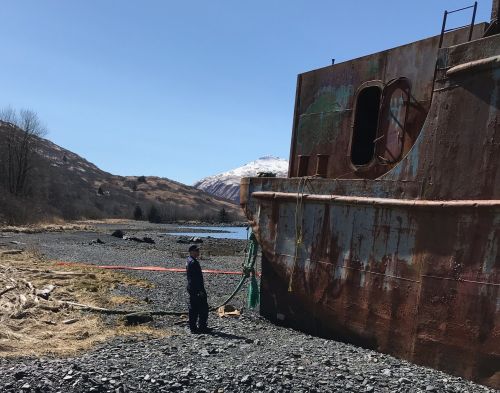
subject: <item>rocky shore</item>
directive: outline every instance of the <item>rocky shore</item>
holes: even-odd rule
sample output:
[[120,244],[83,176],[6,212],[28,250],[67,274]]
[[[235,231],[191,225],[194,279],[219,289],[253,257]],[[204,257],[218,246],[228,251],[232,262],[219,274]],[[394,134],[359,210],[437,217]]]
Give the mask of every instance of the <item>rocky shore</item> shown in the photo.
[[[150,324],[169,332],[166,338],[138,337],[122,337],[113,339],[90,350],[72,357],[14,358],[0,357],[0,392],[240,392],[345,392],[492,392],[493,390],[444,373],[351,345],[314,337],[269,323],[254,312],[245,308],[246,293],[242,293],[231,303],[243,311],[240,318],[220,318],[213,312],[208,322],[215,328],[212,334],[190,335],[186,329],[185,319],[180,317],[158,317]],[[176,228],[172,226],[130,223],[132,224],[97,225],[93,231],[46,232],[26,234],[4,232],[0,242],[17,242],[16,247],[37,251],[46,259],[104,265],[183,267],[187,245],[178,242],[179,236],[165,235]],[[147,271],[126,272],[152,282],[155,288],[129,287],[118,287],[117,294],[136,297],[141,301],[135,307],[142,310],[186,310],[185,279],[184,274]],[[239,270],[243,261],[245,240],[203,239],[202,248],[203,255],[202,266],[209,269]],[[218,304],[231,292],[239,280],[239,276],[210,274],[205,276],[210,304]],[[130,237],[149,237],[154,240],[154,244],[126,240],[110,236],[115,229],[122,229]],[[110,323],[114,323],[113,317],[108,317]]]

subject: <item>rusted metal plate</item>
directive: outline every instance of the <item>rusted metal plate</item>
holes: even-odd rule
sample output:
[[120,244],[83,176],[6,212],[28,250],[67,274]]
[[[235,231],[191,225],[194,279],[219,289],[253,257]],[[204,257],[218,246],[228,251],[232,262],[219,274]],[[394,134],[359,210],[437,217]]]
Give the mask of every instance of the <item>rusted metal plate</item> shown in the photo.
[[[432,92],[439,38],[439,36],[420,41],[357,59],[301,74],[298,79],[293,132],[290,159],[289,177],[298,176],[298,156],[310,156],[309,165],[306,174],[312,176],[316,171],[318,155],[329,155],[327,174],[327,178],[376,178],[391,169],[393,164],[383,161],[375,161],[366,168],[356,168],[351,164],[349,155],[355,103],[357,89],[366,81],[377,81],[384,85],[403,76],[408,80],[411,91],[411,101],[405,113],[406,127],[400,140],[404,140],[402,155],[406,154],[412,147],[421,129],[429,109]],[[445,46],[466,41],[468,29],[462,29],[445,34]],[[485,32],[486,24],[475,25],[473,38],[479,38]],[[387,104],[392,104],[390,99]]]
[[498,20],[498,18],[500,14],[500,0],[493,0],[492,3],[492,7],[491,20],[492,22],[496,20]]
[[[386,174],[376,179],[256,178],[242,180],[240,201],[263,249],[261,313],[272,320],[315,334],[355,343],[500,388],[500,133],[499,110],[500,70],[495,59],[500,53],[500,34],[440,50],[437,62],[436,80],[411,81],[412,102],[428,105],[421,118],[408,109],[406,122],[413,122],[414,134],[390,145],[393,154],[402,146],[403,158],[388,169]],[[369,63],[382,67],[394,78],[403,77],[389,51],[344,64],[335,76],[325,68],[301,76],[295,136],[291,159],[297,154],[330,154],[328,177],[345,169],[349,150],[348,111],[357,85],[373,78],[376,71]],[[353,89],[343,92],[335,87],[333,97],[325,86],[332,86],[341,80],[352,81]],[[399,50],[409,56],[404,65],[422,54],[414,48]],[[404,105],[398,100],[392,113],[401,122]],[[391,124],[389,134],[396,135],[397,126]],[[428,102],[432,89],[433,84],[432,106]],[[463,65],[458,72],[447,72]],[[341,128],[332,130],[337,121]],[[337,108],[327,113],[325,108]]]
[[499,170],[500,142],[499,98],[500,90],[500,69],[497,62],[491,62],[487,68],[473,68],[468,72],[453,73],[447,77],[446,71],[460,65],[492,58],[500,54],[500,37],[496,35],[477,41],[442,50],[438,60],[441,71],[437,76],[434,95],[434,103],[422,129],[422,133],[409,153],[394,169],[382,178],[389,180],[410,181],[417,179],[425,179],[420,197],[436,199],[490,199],[500,195],[500,174]]
[[[500,281],[500,257],[498,253],[500,238],[500,207],[483,206],[479,212],[476,207],[463,208],[459,207],[420,209],[408,206],[330,204],[307,200],[299,209],[300,223],[296,222],[297,201],[260,200],[259,222],[254,224],[264,251],[262,293],[262,313],[274,320],[281,314],[285,323],[317,334],[345,340],[496,386],[495,374],[500,368],[500,345],[498,304]],[[296,238],[302,239],[296,250]]]
[[406,120],[410,106],[411,93],[409,80],[405,78],[399,78],[390,83],[384,88],[379,121],[379,139],[377,153],[382,162],[391,164],[396,163],[400,159],[403,152],[406,126]]

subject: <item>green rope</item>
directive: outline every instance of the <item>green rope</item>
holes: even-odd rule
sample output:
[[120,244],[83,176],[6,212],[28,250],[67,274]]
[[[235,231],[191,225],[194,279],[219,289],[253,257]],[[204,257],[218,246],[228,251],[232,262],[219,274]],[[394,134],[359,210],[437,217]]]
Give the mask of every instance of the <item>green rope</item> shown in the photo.
[[242,276],[238,284],[232,293],[224,302],[217,306],[211,308],[211,310],[215,310],[220,307],[224,306],[230,302],[242,288],[247,279],[251,276],[251,280],[249,288],[248,301],[248,307],[255,308],[259,301],[259,289],[255,271],[255,266],[258,250],[258,243],[255,234],[252,232],[248,238],[247,247],[243,269]]
[[249,287],[247,303],[249,308],[255,308],[259,303],[259,287],[256,276],[255,267],[255,263],[257,256],[258,248],[258,244],[255,235],[252,233],[250,236],[250,247],[247,260],[247,264],[246,269],[249,273],[251,277]]
[[255,274],[252,274],[249,287],[247,304],[248,302],[248,307],[253,309],[254,308],[259,304],[260,297],[259,292],[259,287]]
[[[210,308],[211,312],[229,303],[242,288],[248,278],[251,277],[248,295],[248,307],[255,308],[259,302],[259,287],[256,277],[255,266],[258,250],[258,244],[255,234],[251,233],[247,240],[246,252],[241,279],[232,293],[224,302],[217,306]],[[64,302],[72,307],[76,307],[82,310],[107,314],[118,314],[147,313],[152,315],[163,316],[169,315],[182,316],[188,314],[186,311],[161,310],[157,311],[137,310],[116,310],[90,306],[69,302]]]

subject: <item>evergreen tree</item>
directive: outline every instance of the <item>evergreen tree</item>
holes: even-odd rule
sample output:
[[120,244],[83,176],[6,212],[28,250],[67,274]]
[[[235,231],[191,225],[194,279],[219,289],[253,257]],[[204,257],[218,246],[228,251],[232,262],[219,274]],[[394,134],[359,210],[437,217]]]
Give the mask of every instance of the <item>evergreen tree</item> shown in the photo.
[[142,220],[143,218],[143,213],[142,208],[138,205],[136,205],[133,215],[135,220]]
[[158,209],[155,205],[151,205],[151,207],[149,211],[148,218],[149,222],[154,223],[160,223],[161,221],[161,217],[160,213]]
[[219,211],[219,222],[224,223],[228,221],[227,213],[224,207]]

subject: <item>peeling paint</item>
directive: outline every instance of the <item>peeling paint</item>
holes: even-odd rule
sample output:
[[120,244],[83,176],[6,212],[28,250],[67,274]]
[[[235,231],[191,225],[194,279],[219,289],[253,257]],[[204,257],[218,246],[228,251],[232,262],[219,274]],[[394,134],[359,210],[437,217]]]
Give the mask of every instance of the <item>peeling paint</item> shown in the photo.
[[[315,334],[351,342],[500,388],[500,196],[500,129],[498,101],[500,69],[445,74],[447,69],[497,56],[500,49],[500,34],[444,48],[437,53],[435,38],[308,73],[302,75],[296,110],[299,120],[292,139],[291,160],[292,176],[296,154],[311,155],[308,175],[314,175],[315,153],[331,155],[327,178],[255,178],[242,180],[240,201],[262,247],[261,314],[274,321],[279,313],[282,317],[279,322]],[[405,129],[403,153],[395,163],[376,162],[365,168],[355,168],[348,162],[352,112],[341,111],[352,106],[356,91],[378,73],[382,81],[388,74],[392,78],[406,78],[411,82],[412,108],[408,113],[409,128]],[[401,119],[402,104],[389,100],[395,118]],[[330,112],[340,120],[334,125]],[[439,67],[433,80],[436,61]]]

